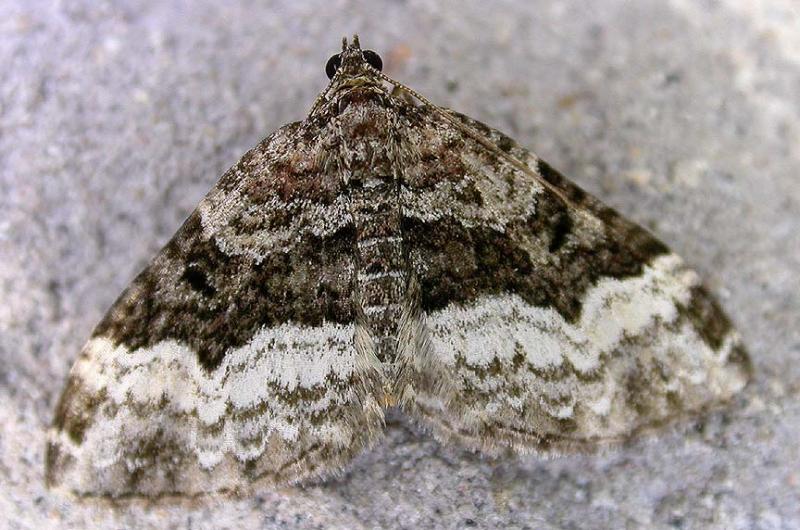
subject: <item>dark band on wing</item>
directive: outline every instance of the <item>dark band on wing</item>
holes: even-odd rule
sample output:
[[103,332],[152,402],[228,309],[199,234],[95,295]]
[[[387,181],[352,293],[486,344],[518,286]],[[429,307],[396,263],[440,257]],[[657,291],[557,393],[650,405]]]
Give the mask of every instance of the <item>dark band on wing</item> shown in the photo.
[[[603,278],[623,278],[637,276],[655,257],[670,252],[667,247],[643,228],[625,219],[614,210],[569,181],[542,160],[530,170],[562,192],[568,203],[547,191],[535,205],[534,212],[526,219],[512,222],[501,231],[485,227],[466,227],[456,219],[447,217],[427,224],[411,217],[404,220],[404,243],[409,251],[422,287],[422,307],[428,310],[440,309],[451,303],[464,303],[485,295],[514,292],[533,305],[554,308],[569,322],[579,318],[584,292]],[[507,136],[468,116],[448,111],[454,117],[508,155],[527,165],[536,158]],[[575,217],[576,209],[585,209],[602,221],[603,233],[592,238],[577,233],[581,228]],[[537,264],[533,263],[530,253],[523,248],[525,239],[538,241]],[[466,169],[453,168],[452,174],[463,175]],[[498,167],[494,173],[501,175],[508,170]],[[466,197],[458,196],[457,200],[466,201]],[[445,156],[437,152],[433,158]]]
[[132,349],[146,347],[167,339],[179,340],[195,350],[202,365],[209,370],[216,368],[229,348],[245,345],[262,326],[272,327],[288,322],[311,326],[329,322],[345,324],[353,321],[352,289],[354,232],[350,226],[326,237],[316,237],[309,234],[288,253],[278,252],[268,255],[258,264],[249,256],[231,256],[222,252],[215,241],[203,239],[199,213],[194,212],[158,257],[143,271],[120,297],[94,332],[94,336],[103,336]]
[[[579,318],[585,292],[603,278],[609,277],[618,279],[640,275],[644,268],[654,257],[668,251],[661,245],[643,245],[633,248],[612,235],[593,242],[591,247],[572,235],[570,215],[555,201],[545,201],[530,217],[507,226],[504,232],[481,226],[466,227],[456,220],[448,218],[426,223],[414,218],[405,218],[403,224],[404,241],[421,286],[422,308],[429,311],[443,308],[452,303],[467,303],[483,296],[515,292],[531,305],[554,308],[568,321],[573,322]],[[529,233],[541,241],[547,255],[542,256],[547,262],[534,263],[529,253],[520,244],[514,234]]]

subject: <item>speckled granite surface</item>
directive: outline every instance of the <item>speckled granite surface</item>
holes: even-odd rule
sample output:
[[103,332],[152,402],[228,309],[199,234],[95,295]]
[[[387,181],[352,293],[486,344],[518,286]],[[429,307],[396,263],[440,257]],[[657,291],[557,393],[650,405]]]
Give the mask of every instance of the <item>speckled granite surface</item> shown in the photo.
[[[341,1],[337,2],[224,2],[36,2],[8,1],[0,4],[0,313],[0,527],[17,528],[781,528],[800,528],[800,367],[800,9],[793,0],[526,2]],[[343,36],[355,32],[384,58],[387,73],[432,99],[502,129],[624,213],[646,225],[702,272],[744,334],[756,367],[756,380],[735,404],[701,422],[605,454],[549,460],[533,458],[491,461],[436,443],[395,415],[386,441],[358,459],[341,478],[302,489],[268,490],[253,498],[174,505],[109,506],[76,503],[51,496],[42,485],[44,434],[67,371],[93,326],[120,291],[173,232],[222,171],[260,139],[284,123],[302,118],[325,83],[324,64]]]

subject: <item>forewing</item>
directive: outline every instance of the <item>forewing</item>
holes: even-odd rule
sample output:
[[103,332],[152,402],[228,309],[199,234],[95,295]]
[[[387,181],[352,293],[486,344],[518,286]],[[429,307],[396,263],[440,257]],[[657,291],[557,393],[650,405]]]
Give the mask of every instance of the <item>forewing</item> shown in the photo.
[[335,471],[378,433],[383,415],[368,391],[377,374],[353,347],[353,231],[348,215],[342,208],[340,181],[326,175],[316,143],[295,123],[280,130],[245,155],[217,184],[167,245],[123,293],[94,332],[71,371],[48,439],[47,482],[78,494],[104,496],[190,494],[246,490],[257,481],[286,483]]
[[415,341],[417,356],[415,396],[405,408],[431,426],[442,439],[455,439],[484,450],[506,445],[521,451],[588,449],[600,444],[618,441],[686,414],[694,413],[725,401],[746,384],[750,366],[736,331],[694,272],[658,240],[570,182],[501,133],[464,116],[441,110],[410,141],[419,146],[418,162],[406,175],[404,238],[419,288],[420,321]]

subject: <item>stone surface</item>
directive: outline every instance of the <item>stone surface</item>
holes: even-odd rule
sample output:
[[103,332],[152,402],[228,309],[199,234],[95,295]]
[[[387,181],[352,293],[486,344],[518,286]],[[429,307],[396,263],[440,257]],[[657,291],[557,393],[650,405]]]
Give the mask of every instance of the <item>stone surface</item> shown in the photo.
[[[0,526],[11,528],[634,528],[795,528],[800,526],[800,292],[800,14],[793,0],[538,2],[469,3],[421,1],[266,2],[254,9],[248,2],[14,2],[0,3],[0,301]],[[630,217],[647,225],[702,273],[741,330],[755,363],[756,379],[734,405],[701,421],[604,454],[544,460],[534,457],[493,461],[438,444],[395,415],[385,441],[359,458],[340,478],[302,488],[266,491],[252,498],[171,504],[109,506],[54,498],[42,485],[44,434],[69,366],[94,325],[121,290],[174,231],[214,181],[243,152],[281,124],[302,118],[327,80],[323,68],[343,36],[355,33],[384,58],[386,72],[430,98],[503,130]]]

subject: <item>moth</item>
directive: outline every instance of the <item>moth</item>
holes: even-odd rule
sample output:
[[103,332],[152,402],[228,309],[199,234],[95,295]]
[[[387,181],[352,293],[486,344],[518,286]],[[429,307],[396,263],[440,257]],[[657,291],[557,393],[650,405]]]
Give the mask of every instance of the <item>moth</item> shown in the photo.
[[613,444],[725,402],[746,385],[751,367],[738,333],[693,270],[651,234],[594,198],[505,135],[462,114],[439,107],[381,72],[381,58],[354,39],[326,64],[330,81],[304,121],[288,124],[262,141],[226,172],[163,249],[120,296],[94,331],[72,368],[49,431],[46,455],[46,483],[77,495],[113,497],[245,493],[262,484],[287,484],[323,478],[343,469],[353,456],[381,438],[386,408],[397,407],[441,441],[488,453],[568,453]]

